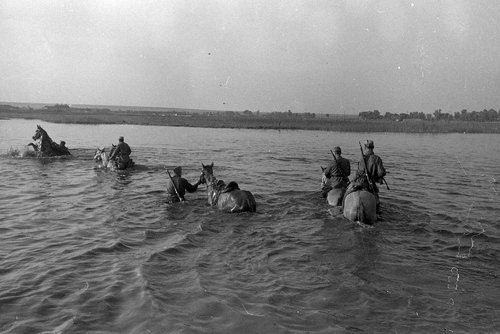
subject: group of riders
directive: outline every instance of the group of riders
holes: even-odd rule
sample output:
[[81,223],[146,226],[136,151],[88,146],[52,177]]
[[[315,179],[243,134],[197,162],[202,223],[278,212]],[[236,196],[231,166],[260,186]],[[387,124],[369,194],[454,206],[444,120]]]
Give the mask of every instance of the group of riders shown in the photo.
[[[168,202],[174,202],[183,201],[186,192],[192,193],[196,191],[198,187],[202,182],[202,178],[201,174],[198,181],[193,185],[184,178],[182,176],[182,167],[179,166],[173,169],[174,175],[169,178],[166,189]],[[129,157],[132,151],[129,145],[124,141],[124,137],[120,136],[118,140],[118,144],[114,145],[110,153],[109,160],[114,162],[117,169],[122,170],[131,167],[133,164],[133,160]]]
[[[351,170],[350,161],[342,156],[342,151],[339,146],[335,146],[331,152],[333,157],[331,161],[324,170],[321,186],[321,193],[323,197],[327,197],[328,193],[333,189],[342,189],[344,198],[351,192],[363,189],[372,193],[376,199],[376,209],[378,214],[380,210],[379,189],[377,185],[385,182],[384,177],[386,173],[382,160],[378,155],[374,154],[374,144],[373,140],[366,140],[361,150],[362,158],[358,164],[358,168],[354,177],[350,181]],[[179,166],[173,169],[173,177],[169,172],[169,177],[166,189],[169,202],[176,202],[184,200],[185,192],[191,193],[197,191],[198,186],[204,182],[202,174],[196,183],[192,184],[182,177],[182,167]],[[129,157],[132,151],[129,145],[124,141],[124,136],[118,137],[118,144],[113,146],[110,152],[109,160],[112,161],[117,169],[125,169],[133,166],[135,162]],[[65,147],[65,142],[61,141],[57,148],[63,155],[70,154],[69,150]]]
[[[339,146],[334,147],[332,153],[334,157],[324,170],[324,182],[322,182],[321,191],[323,197],[327,196],[328,192],[334,188],[340,188],[344,190],[344,196],[351,192],[363,189],[373,193],[376,199],[376,207],[377,213],[380,213],[379,189],[376,183],[383,184],[386,173],[382,160],[378,155],[374,154],[374,142],[368,139],[364,144],[364,150],[362,150],[362,159],[358,165],[358,168],[352,182],[349,178],[351,172],[350,161],[342,156],[342,152]],[[190,193],[195,192],[200,184],[204,183],[203,173],[197,182],[192,184],[182,177],[182,167],[179,166],[173,169],[174,175],[169,178],[167,185],[167,196],[169,202],[176,202],[184,200],[184,196],[186,192]],[[227,191],[232,190],[231,183],[227,185]]]
[[362,158],[358,164],[358,168],[351,182],[349,178],[351,172],[350,161],[342,156],[341,148],[337,146],[332,150],[333,159],[324,170],[324,175],[321,186],[322,197],[326,197],[329,191],[335,188],[344,189],[344,197],[351,192],[362,189],[367,190],[375,195],[376,199],[376,205],[377,213],[380,213],[379,189],[376,183],[383,184],[386,173],[382,160],[378,155],[374,154],[374,142],[367,139],[363,146],[362,153]]

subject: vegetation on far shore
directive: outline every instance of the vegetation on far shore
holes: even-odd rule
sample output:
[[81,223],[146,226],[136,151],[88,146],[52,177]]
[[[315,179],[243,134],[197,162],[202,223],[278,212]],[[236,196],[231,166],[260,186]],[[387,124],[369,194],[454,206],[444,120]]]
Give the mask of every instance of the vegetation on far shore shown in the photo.
[[383,117],[378,111],[362,112],[358,115],[336,115],[305,113],[280,112],[266,113],[254,112],[247,110],[241,112],[229,111],[213,111],[178,109],[166,109],[152,108],[152,110],[128,110],[101,108],[77,108],[62,104],[58,104],[35,109],[30,107],[20,107],[8,105],[0,105],[0,119],[20,118],[25,119],[37,119],[49,122],[58,123],[93,124],[125,124],[222,128],[277,129],[281,130],[290,129],[354,132],[438,133],[500,133],[499,113],[491,109],[487,111],[469,113],[465,110],[450,116],[437,110],[431,115],[422,113],[394,114],[386,113]]

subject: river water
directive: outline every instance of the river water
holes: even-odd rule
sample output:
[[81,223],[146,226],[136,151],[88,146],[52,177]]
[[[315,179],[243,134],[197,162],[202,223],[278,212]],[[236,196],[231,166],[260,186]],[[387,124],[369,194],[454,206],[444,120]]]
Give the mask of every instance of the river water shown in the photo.
[[[0,333],[430,333],[500,332],[500,134],[467,134],[423,135],[191,128],[120,125],[88,125],[58,124],[20,120],[0,120]],[[369,138],[375,140],[375,152],[383,158],[390,190],[381,187],[382,218],[372,229],[348,221],[331,210],[319,194],[321,167],[328,163],[332,146],[339,145],[355,170],[360,154],[358,142]],[[187,196],[187,203],[166,204],[164,192],[167,176],[164,169],[182,165],[185,177],[194,183],[201,172],[201,163],[214,163],[214,175],[227,182],[233,180],[256,196],[257,213],[225,214],[207,206],[205,187]],[[131,146],[138,169],[119,173],[98,169],[92,159],[95,148],[114,144],[121,134]],[[74,157],[68,158],[16,158],[11,150],[23,150],[37,127],[39,123],[55,141],[65,140]]]

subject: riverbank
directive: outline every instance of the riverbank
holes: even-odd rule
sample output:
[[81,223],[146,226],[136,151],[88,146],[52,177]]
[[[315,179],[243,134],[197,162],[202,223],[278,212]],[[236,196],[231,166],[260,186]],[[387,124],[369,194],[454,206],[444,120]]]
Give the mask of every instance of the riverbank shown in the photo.
[[39,109],[27,108],[18,108],[3,106],[0,110],[0,119],[26,119],[41,120],[54,123],[91,124],[124,124],[221,128],[234,128],[292,130],[308,130],[354,132],[382,132],[405,133],[500,133],[500,122],[483,122],[408,120],[401,121],[383,120],[364,120],[354,115],[347,116],[343,115],[277,114],[248,114],[235,112],[197,111],[190,112],[185,110],[157,111],[96,109],[88,108],[67,108],[63,110],[46,108]]

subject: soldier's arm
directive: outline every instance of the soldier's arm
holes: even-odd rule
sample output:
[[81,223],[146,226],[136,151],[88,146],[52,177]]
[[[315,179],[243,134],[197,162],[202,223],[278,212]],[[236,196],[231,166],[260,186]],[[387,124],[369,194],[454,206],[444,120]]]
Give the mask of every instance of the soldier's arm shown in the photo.
[[196,191],[198,186],[198,183],[196,183],[193,185],[189,183],[186,179],[182,179],[183,185],[187,192],[192,193]]

